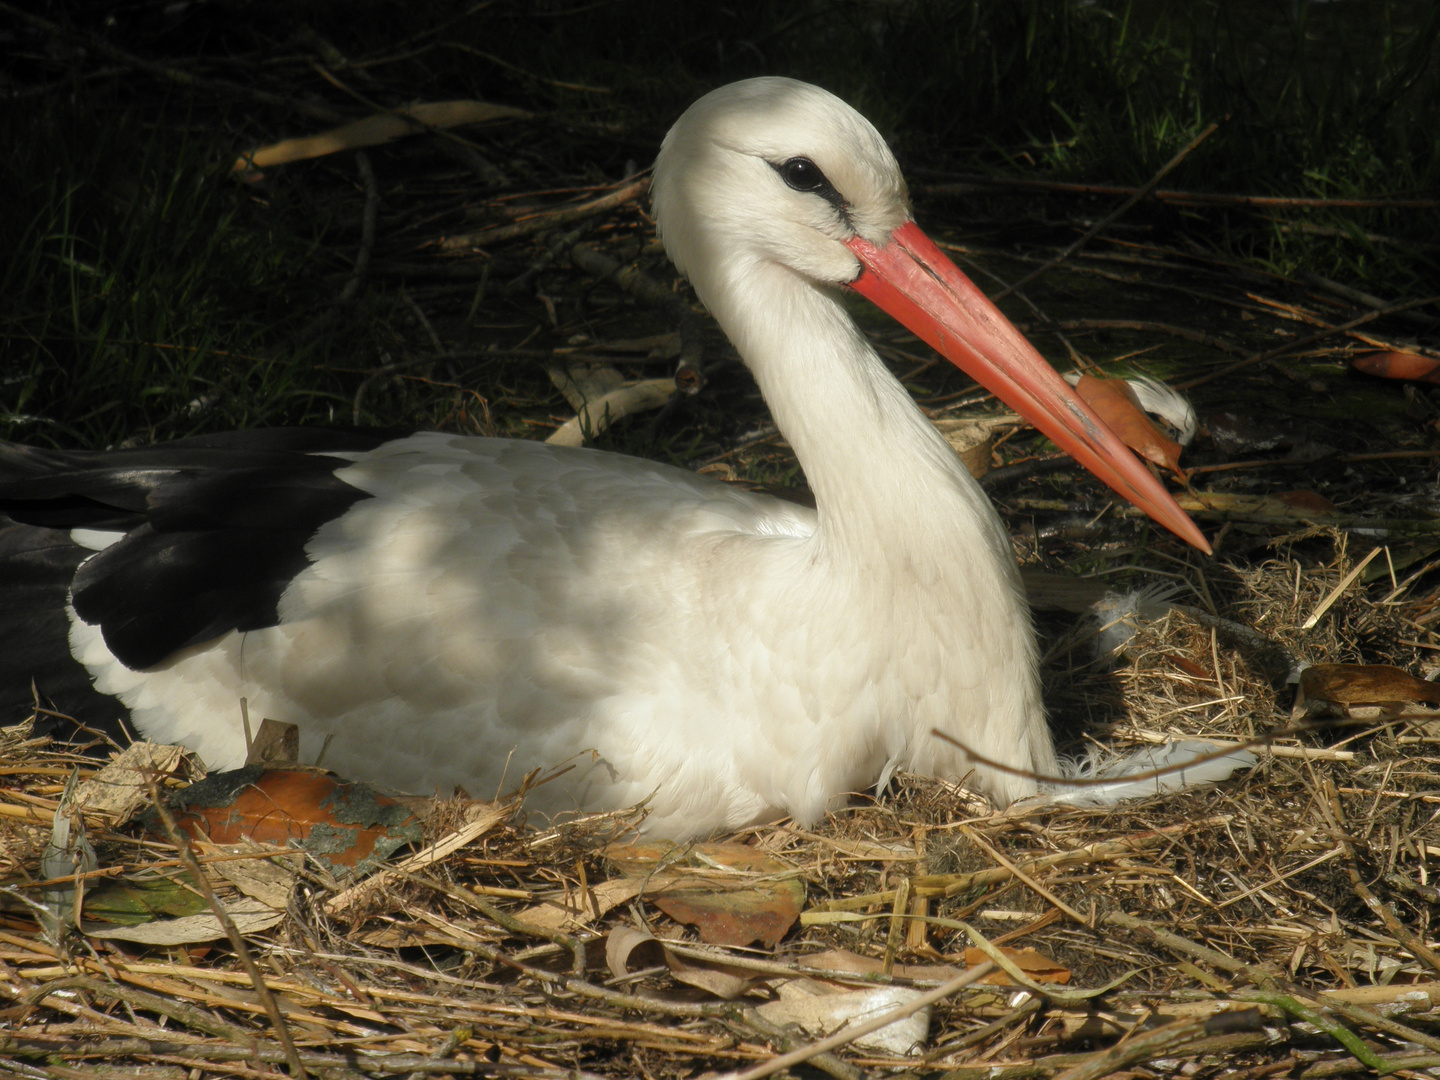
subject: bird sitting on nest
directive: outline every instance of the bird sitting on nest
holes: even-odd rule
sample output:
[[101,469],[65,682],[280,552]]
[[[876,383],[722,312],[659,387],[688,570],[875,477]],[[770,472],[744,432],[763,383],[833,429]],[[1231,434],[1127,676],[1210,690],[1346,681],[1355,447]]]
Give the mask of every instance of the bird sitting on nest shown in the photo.
[[[212,767],[238,766],[245,754],[240,711],[299,724],[305,759],[329,739],[327,766],[402,789],[497,795],[535,767],[571,766],[529,797],[543,811],[618,809],[647,800],[646,831],[680,838],[791,815],[808,824],[842,794],[883,784],[894,769],[962,779],[1002,804],[1027,796],[1058,766],[1040,697],[1035,644],[1008,537],[987,498],[845,313],[845,287],[872,300],[1026,416],[1120,494],[1203,551],[1207,544],[1184,512],[986,298],[915,225],[897,162],[874,127],[831,93],[784,78],[758,78],[719,88],[691,106],[666,136],[654,169],[652,206],[665,249],[743,356],[816,495],[815,511],[645,460],[590,450],[432,433],[394,440],[319,431],[250,431],[106,453],[62,452],[8,445],[0,453],[0,585],[5,591],[3,682],[12,711],[29,707],[31,678],[56,710],[90,723],[127,716],[145,738],[188,745]],[[982,751],[1000,767],[977,766],[933,728]]]

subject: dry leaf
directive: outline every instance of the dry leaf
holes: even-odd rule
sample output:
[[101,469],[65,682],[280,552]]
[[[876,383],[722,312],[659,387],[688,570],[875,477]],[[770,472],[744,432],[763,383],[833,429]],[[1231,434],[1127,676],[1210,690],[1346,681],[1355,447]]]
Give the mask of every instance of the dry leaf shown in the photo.
[[[1052,959],[1030,948],[1020,949],[1001,947],[999,952],[1017,965],[1023,973],[1037,982],[1065,984],[1071,980],[1071,971]],[[997,970],[979,980],[979,984],[1008,986],[1016,984],[1004,970]],[[966,967],[974,967],[987,962],[990,957],[980,949],[971,947],[965,950],[964,956]]]
[[1076,392],[1100,417],[1123,442],[1138,454],[1154,464],[1167,468],[1183,478],[1183,473],[1179,464],[1180,445],[1162,433],[1141,407],[1133,389],[1122,379],[1104,379],[1082,374],[1075,385]]
[[1433,717],[1440,706],[1440,684],[1422,679],[1390,665],[1320,664],[1305,668],[1301,673],[1292,715],[1299,720],[1317,710],[1358,718],[1382,715],[1392,717],[1407,715]]
[[969,472],[979,480],[990,471],[996,429],[1015,425],[1019,419],[1010,415],[1003,416],[972,418],[967,417],[938,419],[932,422],[959,456]]
[[146,742],[135,742],[117,754],[96,774],[81,784],[76,794],[77,805],[86,812],[113,815],[117,824],[123,823],[140,808],[149,804],[152,782],[163,788],[165,779],[172,775],[178,767],[186,751],[184,747]]
[[376,115],[311,136],[287,140],[258,149],[252,154],[238,158],[232,167],[232,172],[251,172],[275,165],[310,159],[346,150],[362,149],[433,129],[446,129],[465,124],[512,118],[528,118],[531,114],[524,110],[472,100],[459,100],[421,104]]
[[1367,354],[1353,358],[1350,363],[1354,369],[1376,377],[1427,382],[1440,384],[1440,359],[1409,352],[1387,351]]
[[1338,514],[1338,508],[1327,498],[1315,492],[1304,490],[1295,490],[1276,494],[1274,498],[1288,506],[1305,512],[1319,514]]
[[260,765],[275,768],[292,767],[298,763],[299,743],[299,725],[266,718],[261,721],[259,729],[247,750],[245,765]]
[[585,927],[617,906],[637,897],[644,888],[644,881],[631,879],[617,879],[592,885],[584,896],[574,896],[569,904],[556,901],[545,901],[516,914],[516,920],[540,929],[572,931]]
[[[875,975],[884,972],[883,959],[864,956],[844,949],[831,949],[804,958],[804,966],[809,969],[833,972],[838,975]],[[906,964],[896,962],[889,973],[895,978],[919,982],[940,984],[950,980],[961,974],[963,968],[944,964]]]
[[[860,990],[842,989],[816,980],[800,979],[782,983],[776,987],[777,999],[759,1006],[758,1011],[766,1020],[779,1025],[796,1024],[812,1035],[827,1036],[845,1025],[866,1021],[910,1003],[922,996],[922,991],[900,986],[878,986]],[[909,1015],[855,1040],[855,1046],[897,1056],[913,1055],[923,1048],[928,1035],[930,1008],[926,1006]]]
[[[227,933],[214,913],[201,913],[180,918],[160,919],[134,926],[115,926],[85,923],[81,928],[87,936],[122,940],[156,946],[170,946],[210,941],[225,937]],[[242,935],[257,933],[276,925],[284,918],[284,911],[278,912],[259,901],[247,897],[224,903],[225,911]]]
[[696,927],[702,941],[712,944],[742,946],[757,942],[772,949],[796,921],[804,902],[804,885],[786,864],[752,847],[732,842],[710,842],[681,847],[663,843],[642,843],[612,846],[606,856],[627,876],[644,881],[643,896],[676,921]]
[[622,925],[607,935],[605,949],[606,963],[613,977],[619,979],[637,969],[665,966],[676,980],[703,990],[723,1000],[731,1000],[743,994],[755,981],[754,973],[720,962],[708,962],[677,955],[650,934]]
[[[286,911],[297,876],[296,867],[299,854],[294,852],[281,852],[278,857],[258,857],[239,859],[216,858],[208,862],[207,869],[227,881],[244,894],[278,911]],[[274,856],[273,850],[251,843],[220,846],[202,843],[198,845],[206,856],[216,856],[247,854],[259,855],[263,853]]]

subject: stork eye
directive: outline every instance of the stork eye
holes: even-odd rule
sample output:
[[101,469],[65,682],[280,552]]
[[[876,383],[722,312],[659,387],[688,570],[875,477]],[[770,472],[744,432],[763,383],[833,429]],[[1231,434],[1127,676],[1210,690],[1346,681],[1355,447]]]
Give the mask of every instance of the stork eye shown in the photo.
[[798,157],[787,161],[779,167],[779,171],[786,184],[794,190],[804,192],[816,192],[829,185],[823,173],[813,162],[806,158]]
[[848,209],[844,199],[814,162],[804,157],[794,157],[778,165],[772,165],[785,183],[794,191],[817,194],[828,202],[848,220]]

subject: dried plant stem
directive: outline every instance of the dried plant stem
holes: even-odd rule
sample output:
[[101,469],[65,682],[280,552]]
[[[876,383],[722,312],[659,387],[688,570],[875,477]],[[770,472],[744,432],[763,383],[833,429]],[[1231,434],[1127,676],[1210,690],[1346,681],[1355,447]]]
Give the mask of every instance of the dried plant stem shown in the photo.
[[1118,207],[1094,225],[1059,254],[1004,288],[993,298],[997,301],[1047,272],[1067,259],[1156,188],[1164,177],[1174,170],[1181,162],[1219,128],[1219,123],[1211,123],[1178,152],[1144,185],[1135,191]]
[[995,963],[986,962],[969,969],[942,985],[914,999],[905,1005],[867,1021],[850,1026],[808,1047],[779,1056],[743,1072],[733,1074],[721,1080],[758,1080],[807,1061],[819,1053],[826,1052],[847,1044],[864,1035],[876,1031],[943,999],[963,988],[979,981],[996,969]]
[[287,1023],[267,985],[243,937],[214,892],[188,841],[180,831],[157,785],[152,782],[152,799],[167,836],[187,869],[192,880],[219,921],[242,966],[249,977],[264,1008],[272,1028],[284,1051],[291,1076],[297,1080],[307,1080],[308,1074],[298,1055]]

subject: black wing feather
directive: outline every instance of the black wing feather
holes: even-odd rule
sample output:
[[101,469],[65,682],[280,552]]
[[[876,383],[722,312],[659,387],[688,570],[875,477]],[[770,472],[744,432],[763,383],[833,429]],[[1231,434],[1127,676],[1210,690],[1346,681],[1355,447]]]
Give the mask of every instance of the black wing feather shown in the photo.
[[[77,688],[88,689],[88,678],[69,654],[67,598],[86,622],[100,625],[109,650],[128,667],[146,670],[178,652],[229,632],[275,625],[280,594],[308,562],[304,547],[320,527],[366,496],[333,475],[341,462],[325,454],[371,450],[386,439],[375,434],[295,429],[239,432],[182,440],[153,447],[101,452],[66,452],[0,444],[0,594],[4,607],[0,677],[6,702],[29,702],[32,676],[46,694],[65,696],[72,707],[93,711]],[[124,532],[124,538],[97,553],[73,544],[68,530],[79,527]]]

